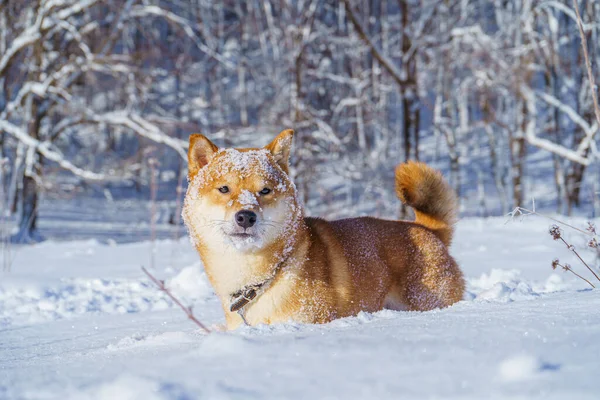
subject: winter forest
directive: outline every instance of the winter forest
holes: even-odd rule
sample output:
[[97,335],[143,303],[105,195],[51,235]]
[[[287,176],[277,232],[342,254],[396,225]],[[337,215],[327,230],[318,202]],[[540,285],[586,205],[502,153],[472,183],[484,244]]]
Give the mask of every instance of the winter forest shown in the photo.
[[[76,199],[98,198],[116,203],[122,198],[163,201],[166,221],[178,224],[177,205],[185,187],[187,137],[200,131],[220,146],[263,146],[283,128],[296,129],[292,171],[310,214],[340,217],[353,212],[393,217],[402,213],[392,189],[394,165],[409,159],[423,160],[442,170],[460,197],[462,214],[474,216],[502,215],[535,199],[537,208],[565,214],[599,215],[600,165],[598,161],[598,127],[575,11],[570,0],[449,1],[445,0],[244,1],[56,0],[22,1],[3,0],[0,4],[0,139],[2,218],[20,228],[15,242],[35,241],[44,210],[58,203],[77,209]],[[593,74],[597,77],[600,53],[600,2],[583,0],[579,4]]]
[[[0,0],[0,400],[383,399],[484,399],[597,400],[600,345],[600,111],[600,0]],[[398,163],[420,160],[444,175],[412,162],[395,173]],[[218,148],[264,148],[257,152]]]

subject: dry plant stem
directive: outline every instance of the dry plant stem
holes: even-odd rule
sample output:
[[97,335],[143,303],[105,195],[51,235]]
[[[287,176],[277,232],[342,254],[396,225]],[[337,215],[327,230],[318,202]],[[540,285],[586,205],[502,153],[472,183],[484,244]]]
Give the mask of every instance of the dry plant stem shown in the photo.
[[569,244],[561,237],[560,236],[560,240],[566,245],[568,249],[572,251],[578,258],[587,268],[596,278],[600,282],[600,278],[594,271],[581,257],[575,249],[574,247]]
[[593,75],[592,68],[588,53],[587,46],[587,41],[584,30],[581,16],[579,10],[577,0],[573,0],[573,3],[576,14],[577,19],[577,23],[579,30],[581,38],[586,67],[590,84],[596,119],[600,129],[600,108],[598,104],[596,83]]
[[568,271],[572,273],[589,284],[592,288],[595,288],[595,286],[588,280],[584,277],[575,272],[572,268],[565,266],[561,264],[557,264],[560,266],[566,271]]
[[568,271],[572,273],[579,278],[583,280],[587,283],[593,288],[595,288],[595,286],[588,280],[571,269],[568,269]]
[[515,211],[513,211],[513,213],[518,210],[521,213],[525,213],[542,217],[553,221],[564,226],[566,226],[577,231],[589,236],[594,236],[593,234],[587,231],[583,230],[564,222],[543,214],[538,213],[538,212],[521,207],[517,207]]
[[151,274],[143,267],[142,268],[143,272],[158,286],[161,291],[162,291],[186,313],[187,317],[207,333],[212,332],[196,318],[193,313],[191,307],[187,307],[182,304],[169,290],[165,285],[163,281],[157,279]]

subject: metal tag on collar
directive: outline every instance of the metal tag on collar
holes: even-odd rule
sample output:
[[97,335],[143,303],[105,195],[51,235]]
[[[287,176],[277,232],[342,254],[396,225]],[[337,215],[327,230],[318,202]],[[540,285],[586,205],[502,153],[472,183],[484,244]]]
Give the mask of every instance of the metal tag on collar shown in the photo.
[[244,324],[247,326],[251,326],[250,325],[247,321],[245,317],[244,309],[242,308],[240,308],[237,312],[242,319]]

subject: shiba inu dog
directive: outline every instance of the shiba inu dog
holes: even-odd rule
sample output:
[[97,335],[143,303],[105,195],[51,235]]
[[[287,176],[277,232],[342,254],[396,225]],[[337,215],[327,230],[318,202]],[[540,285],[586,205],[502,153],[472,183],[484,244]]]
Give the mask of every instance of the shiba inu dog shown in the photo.
[[448,306],[462,299],[465,283],[460,269],[448,252],[456,216],[456,197],[439,172],[415,161],[399,165],[396,170],[396,191],[399,198],[415,210],[415,222],[385,220],[367,217],[331,221],[304,217],[295,186],[288,174],[288,164],[293,134],[293,130],[284,130],[265,148],[220,149],[203,135],[195,134],[190,137],[188,156],[189,168],[189,184],[182,214],[192,241],[201,257],[208,277],[222,303],[228,329],[234,329],[245,323],[251,325],[293,321],[304,323],[324,323],[337,318],[354,315],[361,311],[373,312],[385,308],[400,310],[426,310]]

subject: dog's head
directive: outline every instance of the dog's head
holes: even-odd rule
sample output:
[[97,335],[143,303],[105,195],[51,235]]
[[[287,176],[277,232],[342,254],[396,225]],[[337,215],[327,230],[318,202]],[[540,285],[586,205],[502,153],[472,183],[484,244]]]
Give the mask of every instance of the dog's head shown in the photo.
[[302,214],[296,198],[296,189],[288,176],[288,162],[293,134],[293,130],[285,130],[278,135],[273,142],[261,149],[220,149],[203,135],[195,134],[191,136],[188,150],[189,186],[186,195],[183,213],[184,220],[196,245],[207,246],[212,248],[231,247],[239,251],[256,251],[267,247],[279,241],[284,243]]

